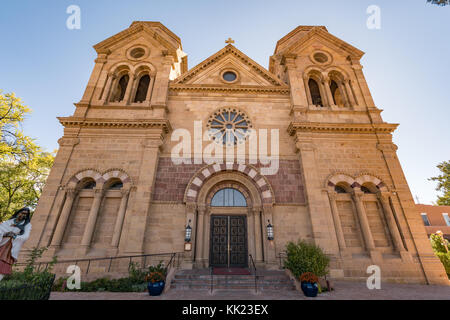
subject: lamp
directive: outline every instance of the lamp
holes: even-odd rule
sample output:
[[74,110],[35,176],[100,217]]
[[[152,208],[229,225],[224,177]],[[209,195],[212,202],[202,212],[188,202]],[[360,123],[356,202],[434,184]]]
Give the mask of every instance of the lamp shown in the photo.
[[270,220],[268,220],[268,224],[269,223],[266,228],[267,228],[267,236],[268,240],[274,240],[274,237],[273,226],[270,222]]
[[190,225],[191,221],[190,219],[187,226],[186,225],[185,234],[185,242],[189,242],[191,241],[192,229]]

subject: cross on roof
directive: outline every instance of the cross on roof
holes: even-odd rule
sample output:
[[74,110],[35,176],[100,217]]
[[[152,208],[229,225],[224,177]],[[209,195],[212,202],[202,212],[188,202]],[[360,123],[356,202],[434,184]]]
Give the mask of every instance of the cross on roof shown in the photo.
[[228,40],[225,41],[225,43],[229,44],[233,44],[236,42],[229,37]]

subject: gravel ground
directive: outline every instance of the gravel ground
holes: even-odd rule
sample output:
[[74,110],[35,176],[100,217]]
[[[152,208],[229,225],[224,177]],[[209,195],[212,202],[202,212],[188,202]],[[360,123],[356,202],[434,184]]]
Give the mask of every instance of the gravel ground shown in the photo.
[[223,300],[306,300],[310,299],[321,300],[443,300],[450,300],[450,286],[436,286],[412,284],[401,284],[383,283],[380,290],[371,290],[367,289],[365,282],[350,282],[340,281],[334,283],[335,290],[331,292],[327,292],[319,295],[315,298],[306,298],[303,293],[294,290],[290,291],[286,290],[278,291],[265,290],[256,294],[254,291],[240,290],[231,291],[223,290],[214,291],[212,294],[208,291],[196,290],[170,290],[166,293],[158,297],[152,297],[145,293],[118,293],[104,292],[82,293],[68,293],[52,292],[50,300]]

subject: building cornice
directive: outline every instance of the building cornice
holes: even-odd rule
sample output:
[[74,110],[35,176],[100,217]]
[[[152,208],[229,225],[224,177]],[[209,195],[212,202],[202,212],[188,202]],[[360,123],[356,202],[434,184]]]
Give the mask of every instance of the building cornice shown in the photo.
[[293,135],[297,132],[329,132],[338,133],[342,132],[349,133],[391,133],[395,131],[398,126],[398,124],[381,123],[377,124],[362,124],[340,123],[324,123],[302,122],[291,122],[288,128],[288,134]]
[[287,87],[271,86],[245,86],[241,85],[237,86],[221,85],[208,85],[200,84],[202,85],[184,84],[169,84],[169,91],[180,92],[202,92],[206,91],[215,92],[241,93],[254,93],[256,94],[261,93],[268,94],[266,93],[274,94],[289,95],[291,90]]
[[161,128],[166,134],[172,130],[170,123],[167,119],[140,119],[136,120],[124,119],[88,119],[72,117],[58,117],[58,119],[64,127],[97,127],[120,128]]

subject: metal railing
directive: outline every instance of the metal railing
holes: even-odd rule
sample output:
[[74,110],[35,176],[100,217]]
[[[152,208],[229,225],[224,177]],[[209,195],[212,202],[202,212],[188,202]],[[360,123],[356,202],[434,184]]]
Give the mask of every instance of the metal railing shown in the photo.
[[284,261],[287,257],[287,253],[285,252],[280,252],[278,253],[279,265],[280,269],[284,269]]
[[212,295],[213,289],[214,278],[213,275],[213,267],[211,266],[209,267],[210,271],[210,292]]
[[[52,261],[42,262],[37,262],[37,271],[40,271],[41,266],[45,265],[45,269],[48,269],[49,265],[73,264],[77,266],[81,263],[87,262],[87,266],[85,274],[88,274],[91,266],[91,262],[104,261],[109,261],[108,267],[106,273],[112,272],[111,271],[112,262],[118,260],[122,260],[126,259],[129,260],[128,269],[129,270],[132,264],[133,260],[138,258],[143,259],[142,268],[146,268],[148,258],[154,258],[164,256],[170,256],[170,259],[166,267],[169,271],[169,267],[173,267],[176,261],[179,267],[180,256],[184,252],[173,252],[171,253],[145,254],[141,255],[137,255],[119,256],[113,257],[93,258],[79,259],[65,260],[53,262]],[[18,263],[13,266],[17,267],[26,266],[28,263]]]
[[257,273],[257,269],[253,258],[251,254],[249,254],[250,261],[252,264],[253,269],[254,271],[255,287],[255,293],[257,293],[257,277],[258,279]]

